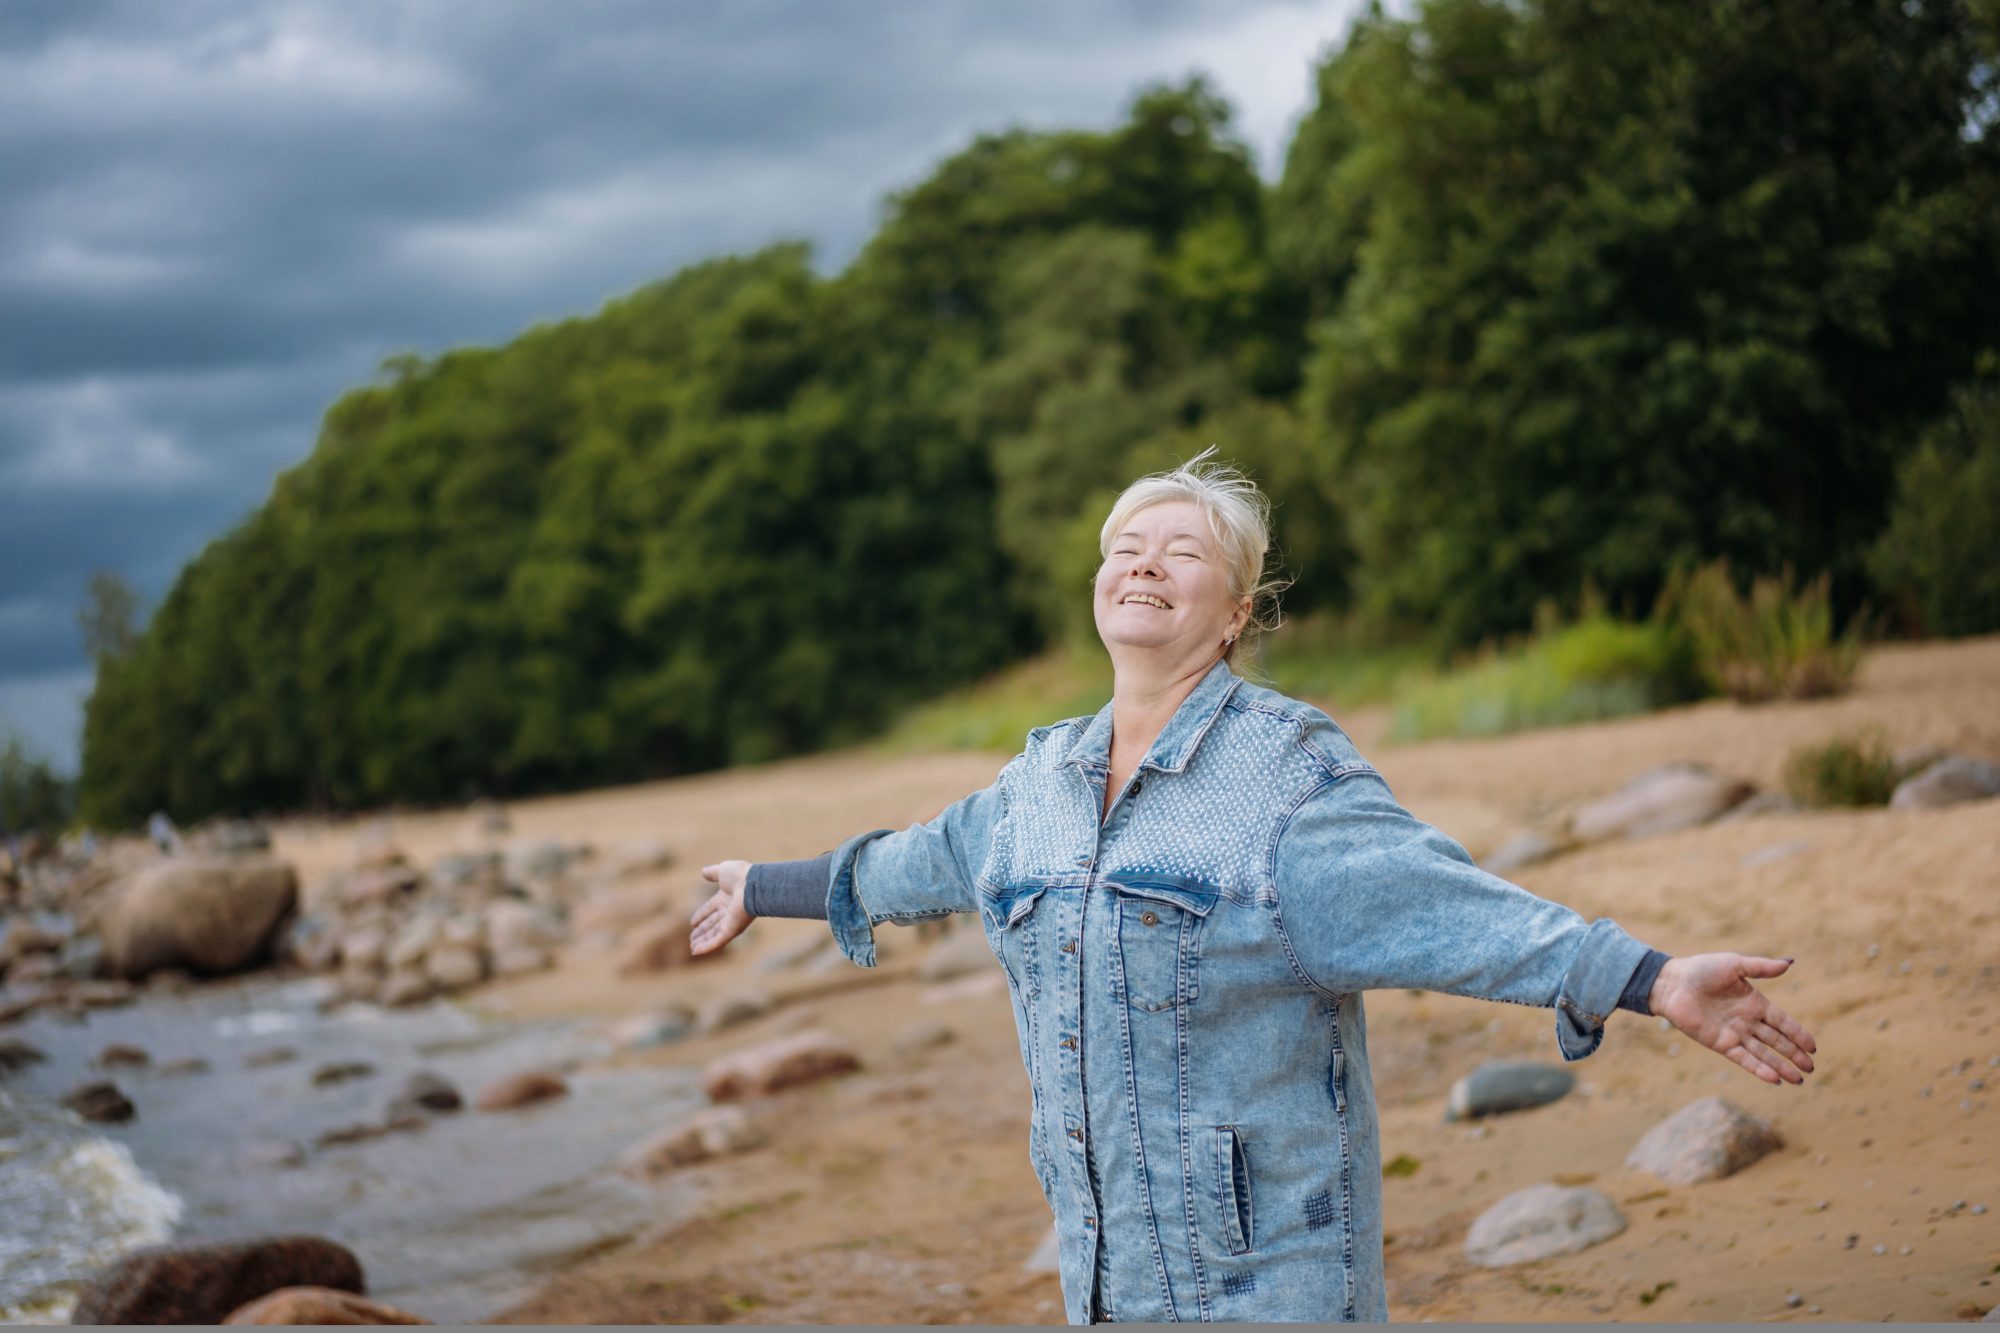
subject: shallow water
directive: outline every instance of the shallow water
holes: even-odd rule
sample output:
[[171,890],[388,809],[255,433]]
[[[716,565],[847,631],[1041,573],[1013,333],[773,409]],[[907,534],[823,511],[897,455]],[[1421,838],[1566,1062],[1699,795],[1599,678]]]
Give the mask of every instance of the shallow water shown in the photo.
[[[673,1219],[672,1193],[633,1184],[610,1167],[619,1151],[703,1100],[694,1072],[674,1069],[597,1069],[588,1062],[608,1049],[601,1037],[573,1022],[497,1022],[450,1001],[396,1012],[354,1004],[320,1013],[325,983],[257,980],[208,986],[70,1020],[39,1015],[13,1032],[51,1057],[6,1076],[0,1111],[0,1322],[65,1319],[77,1283],[120,1252],[163,1239],[235,1239],[285,1233],[319,1234],[350,1246],[361,1259],[372,1295],[439,1322],[471,1322],[520,1299],[561,1264]],[[566,1066],[569,1096],[510,1112],[437,1114],[424,1128],[350,1145],[315,1148],[312,1141],[327,1129],[380,1119],[408,1073],[424,1068],[455,1084],[469,1101],[485,1083],[523,1069]],[[114,1081],[139,1109],[126,1125],[85,1125],[56,1105],[69,1088],[101,1077]],[[140,1046],[152,1055],[151,1067],[96,1069],[95,1054],[112,1041]],[[374,1073],[322,1088],[311,1081],[318,1066],[347,1060],[371,1063]],[[272,1142],[304,1145],[306,1164],[288,1169],[254,1161]],[[248,1068],[244,1058],[277,1045],[299,1052],[291,1062]],[[169,1076],[158,1066],[187,1056],[209,1060],[207,1072]]]

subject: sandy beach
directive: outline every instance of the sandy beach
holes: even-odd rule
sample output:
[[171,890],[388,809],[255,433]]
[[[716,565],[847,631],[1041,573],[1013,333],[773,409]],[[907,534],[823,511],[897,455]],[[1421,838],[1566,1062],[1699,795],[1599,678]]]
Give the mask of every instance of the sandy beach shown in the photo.
[[[1385,1161],[1407,1156],[1415,1168],[1385,1183],[1390,1312],[1396,1320],[1947,1320],[1975,1318],[2000,1299],[2000,1134],[1992,1090],[2000,1081],[2000,810],[1991,800],[1933,812],[1873,810],[1774,814],[1582,849],[1515,874],[1532,891],[1619,923],[1669,953],[1724,948],[1797,957],[1795,970],[1768,989],[1819,1038],[1818,1072],[1803,1088],[1769,1087],[1639,1015],[1615,1015],[1603,1049],[1575,1067],[1579,1088],[1558,1104],[1469,1126],[1443,1119],[1450,1084],[1492,1056],[1557,1059],[1549,1013],[1406,991],[1368,997]],[[471,1002],[490,1015],[614,1022],[668,998],[695,1001],[750,983],[781,1000],[770,1014],[720,1034],[611,1058],[698,1068],[722,1052],[811,1024],[852,1040],[864,1070],[752,1103],[770,1146],[676,1172],[658,1226],[641,1240],[568,1266],[499,1322],[1061,1322],[1055,1277],[1022,1268],[1050,1225],[1027,1158],[1029,1097],[999,976],[926,984],[915,973],[928,941],[885,928],[879,970],[760,969],[824,927],[766,920],[710,965],[619,979],[600,954],[572,947],[554,971],[488,986]],[[1481,855],[1507,836],[1668,761],[1692,760],[1768,787],[1794,745],[1877,724],[1895,748],[1929,743],[2000,761],[2000,639],[1875,650],[1855,691],[1835,700],[1747,707],[1717,701],[1628,720],[1487,740],[1383,746],[1384,716],[1322,699],[1409,806]],[[863,749],[701,777],[512,804],[514,833],[607,843],[643,835],[675,849],[674,883],[689,908],[703,895],[697,867],[727,856],[771,860],[815,855],[854,831],[916,822],[993,778],[1005,754],[886,755]],[[1503,1194],[1542,1181],[1591,1184],[1619,1202],[1629,1229],[1579,1254],[1496,1271],[1472,1267],[1462,1252],[1467,1225]],[[1672,1188],[1622,1165],[1639,1135],[1690,1100],[1717,1093],[1776,1124],[1786,1146],[1735,1177]],[[276,844],[309,885],[351,856],[353,827],[279,825]],[[418,861],[451,848],[465,823],[457,813],[395,818],[396,840]],[[912,1050],[911,1029],[938,1024],[952,1039]]]

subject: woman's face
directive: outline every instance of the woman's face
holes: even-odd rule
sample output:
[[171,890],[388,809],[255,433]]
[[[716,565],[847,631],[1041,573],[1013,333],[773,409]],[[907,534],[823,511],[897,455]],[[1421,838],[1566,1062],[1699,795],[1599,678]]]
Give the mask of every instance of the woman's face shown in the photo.
[[1192,503],[1179,501],[1154,504],[1131,515],[1113,540],[1095,581],[1094,610],[1097,629],[1108,650],[1127,648],[1165,650],[1172,656],[1194,658],[1219,654],[1249,616],[1248,598],[1234,599],[1230,593],[1229,574],[1202,512]]

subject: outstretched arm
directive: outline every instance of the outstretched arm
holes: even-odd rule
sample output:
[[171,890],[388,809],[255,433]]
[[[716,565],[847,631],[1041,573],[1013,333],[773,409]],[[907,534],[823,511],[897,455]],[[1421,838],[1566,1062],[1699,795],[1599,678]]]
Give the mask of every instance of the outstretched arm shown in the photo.
[[1794,961],[1726,953],[1711,953],[1673,959],[1662,968],[1648,999],[1653,1013],[1669,1020],[1677,1029],[1766,1082],[1801,1084],[1812,1069],[1816,1044],[1808,1030],[1750,984],[1753,978],[1774,978],[1786,972]]
[[705,880],[718,885],[717,890],[695,910],[692,920],[691,951],[696,955],[706,954],[722,947],[748,927],[753,918],[744,905],[745,888],[751,863],[741,860],[729,860],[703,867],[702,875]]

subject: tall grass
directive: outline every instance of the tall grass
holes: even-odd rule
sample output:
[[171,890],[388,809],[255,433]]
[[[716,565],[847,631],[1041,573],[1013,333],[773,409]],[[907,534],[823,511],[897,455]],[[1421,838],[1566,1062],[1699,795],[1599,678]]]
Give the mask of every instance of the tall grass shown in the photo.
[[1388,738],[1394,742],[1449,736],[1483,736],[1632,715],[1689,698],[1696,693],[1683,642],[1670,624],[1657,619],[1639,623],[1617,620],[1589,599],[1578,619],[1566,624],[1545,608],[1536,634],[1511,644],[1487,650],[1450,672],[1411,684],[1399,692]]
[[1663,608],[1687,636],[1698,671],[1712,690],[1743,702],[1761,702],[1781,697],[1803,699],[1839,693],[1850,687],[1859,662],[1866,625],[1859,617],[1844,633],[1835,633],[1826,574],[1795,589],[1791,573],[1754,578],[1747,596],[1740,595],[1725,562],[1717,561],[1673,581],[1663,597]]
[[1884,805],[1891,799],[1899,774],[1881,729],[1873,728],[1796,748],[1789,754],[1782,777],[1786,792],[1803,805],[1811,807]]

